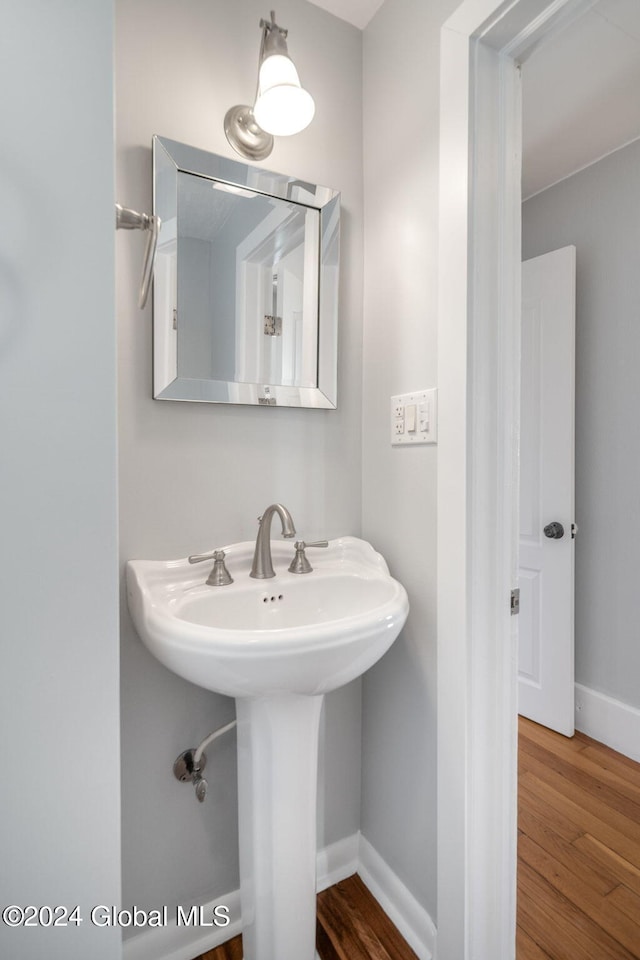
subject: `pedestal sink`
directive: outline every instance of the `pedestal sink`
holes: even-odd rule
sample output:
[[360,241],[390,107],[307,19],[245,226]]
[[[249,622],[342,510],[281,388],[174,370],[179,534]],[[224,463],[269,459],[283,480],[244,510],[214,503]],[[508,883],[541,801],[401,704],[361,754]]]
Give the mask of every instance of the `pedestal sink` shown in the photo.
[[226,563],[235,582],[221,587],[206,586],[204,574],[185,559],[167,562],[138,560],[127,563],[128,602],[136,628],[145,645],[168,669],[202,687],[236,698],[237,720],[241,903],[244,960],[313,960],[315,953],[315,924],[316,802],[318,731],[323,695],[361,675],[385,653],[401,631],[409,611],[406,591],[390,574],[383,558],[366,541],[348,537],[330,541],[327,549],[312,553],[313,572],[302,575],[288,572],[293,553],[292,547],[281,540],[271,543],[275,577],[256,581],[249,577],[254,546],[251,541],[225,547]]

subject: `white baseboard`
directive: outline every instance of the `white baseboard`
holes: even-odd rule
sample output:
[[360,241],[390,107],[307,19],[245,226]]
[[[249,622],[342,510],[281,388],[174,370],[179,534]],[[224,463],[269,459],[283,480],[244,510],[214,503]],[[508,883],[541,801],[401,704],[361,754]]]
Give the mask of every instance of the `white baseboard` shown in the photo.
[[575,684],[575,725],[578,730],[634,760],[640,762],[640,710],[592,689]]
[[[203,916],[212,918],[214,906],[225,905],[229,910],[229,924],[224,927],[178,927],[174,917],[170,916],[166,927],[146,928],[138,934],[123,940],[123,960],[191,960],[201,954],[213,949],[241,932],[240,901],[240,891],[236,890],[202,906]],[[318,892],[358,872],[359,834],[355,834],[319,850],[317,860],[317,874]]]
[[318,852],[317,861],[317,891],[319,892],[358,872],[360,834],[356,833],[324,848]]
[[[170,914],[167,926],[161,927],[146,928],[136,935],[123,940],[123,960],[191,960],[201,954],[218,946],[241,932],[240,905],[239,889],[203,905],[202,910],[203,917],[212,918],[214,907],[224,905],[229,909],[229,924],[223,927],[185,926],[178,927],[176,918]],[[184,908],[189,910],[190,904]]]
[[435,956],[436,936],[436,928],[427,910],[421,906],[413,895],[368,841],[364,837],[360,836],[358,873],[375,898],[419,958],[419,960],[431,960]]
[[[321,891],[357,872],[385,912],[421,960],[432,960],[435,954],[436,930],[430,916],[367,840],[359,834],[354,834],[320,850],[317,859],[317,890]],[[229,924],[224,927],[178,927],[175,918],[170,916],[166,927],[146,928],[135,936],[125,939],[123,945],[123,960],[189,960],[218,946],[241,932],[240,903],[239,889],[202,906],[204,917],[212,918],[215,906],[225,905],[229,911]]]

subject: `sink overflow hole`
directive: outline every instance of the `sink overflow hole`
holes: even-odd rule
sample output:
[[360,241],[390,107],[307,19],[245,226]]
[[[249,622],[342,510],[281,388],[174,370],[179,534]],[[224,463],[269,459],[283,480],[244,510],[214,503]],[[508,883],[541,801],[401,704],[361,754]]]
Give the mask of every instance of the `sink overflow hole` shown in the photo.
[[283,598],[283,594],[281,594],[277,595],[267,596],[263,597],[263,603],[275,602],[277,600],[282,600]]

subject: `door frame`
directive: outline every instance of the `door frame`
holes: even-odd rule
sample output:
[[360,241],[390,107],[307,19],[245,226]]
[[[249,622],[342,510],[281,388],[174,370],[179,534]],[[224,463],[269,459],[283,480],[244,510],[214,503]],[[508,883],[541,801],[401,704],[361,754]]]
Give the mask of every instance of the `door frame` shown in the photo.
[[438,960],[514,960],[516,913],[517,693],[517,618],[510,617],[510,592],[517,579],[521,198],[521,99],[519,65],[540,42],[586,11],[595,0],[465,0],[441,30],[438,347],[439,426],[438,473],[438,753],[437,776],[438,810]]

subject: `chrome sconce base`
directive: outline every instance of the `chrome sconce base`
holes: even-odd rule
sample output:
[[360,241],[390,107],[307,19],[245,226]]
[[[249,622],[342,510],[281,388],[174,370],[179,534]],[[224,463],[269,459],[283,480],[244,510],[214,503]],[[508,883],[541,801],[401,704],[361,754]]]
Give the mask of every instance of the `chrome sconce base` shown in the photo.
[[236,152],[242,156],[251,160],[263,160],[271,154],[274,144],[274,137],[260,128],[255,119],[252,107],[247,105],[236,105],[228,110],[224,119],[224,128],[227,139]]

